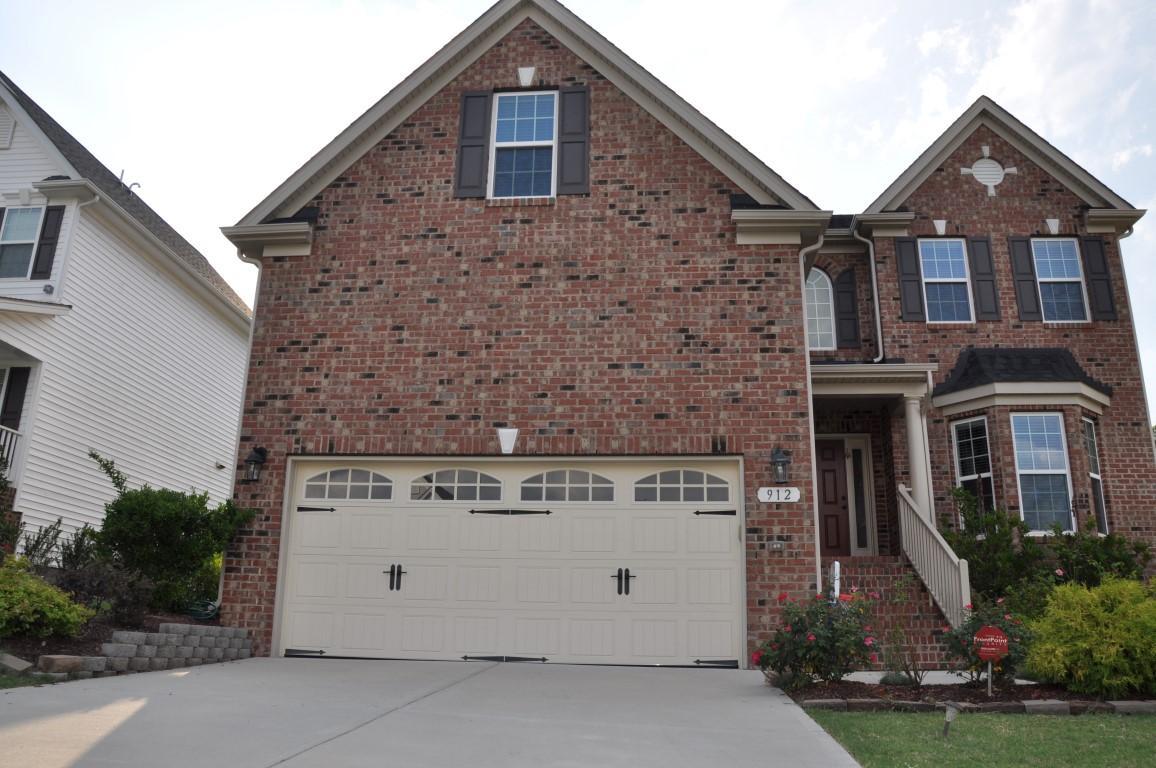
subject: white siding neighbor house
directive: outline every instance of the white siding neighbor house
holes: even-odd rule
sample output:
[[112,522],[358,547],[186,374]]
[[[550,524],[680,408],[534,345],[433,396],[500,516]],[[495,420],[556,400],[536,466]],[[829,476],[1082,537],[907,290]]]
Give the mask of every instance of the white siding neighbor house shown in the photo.
[[114,460],[134,484],[209,492],[218,501],[230,496],[251,321],[249,309],[197,251],[10,80],[0,72],[0,440],[14,492],[14,508],[31,531],[62,518],[66,531],[87,523],[98,528],[113,488],[88,455],[91,448]]

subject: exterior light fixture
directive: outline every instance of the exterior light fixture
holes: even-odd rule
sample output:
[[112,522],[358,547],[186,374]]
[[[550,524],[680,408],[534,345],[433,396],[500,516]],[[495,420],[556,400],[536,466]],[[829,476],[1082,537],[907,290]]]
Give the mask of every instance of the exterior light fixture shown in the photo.
[[774,482],[778,484],[786,484],[789,480],[789,467],[791,460],[789,456],[783,451],[781,447],[776,447],[771,456],[771,460]]
[[262,467],[266,461],[267,457],[267,449],[263,447],[255,447],[250,452],[244,461],[245,465],[245,470],[244,479],[247,481],[256,481],[260,479]]

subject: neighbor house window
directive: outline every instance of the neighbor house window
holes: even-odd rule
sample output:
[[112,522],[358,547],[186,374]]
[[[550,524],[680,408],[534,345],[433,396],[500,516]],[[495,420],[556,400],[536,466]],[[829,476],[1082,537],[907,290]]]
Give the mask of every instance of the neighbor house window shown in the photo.
[[548,197],[555,195],[555,156],[557,108],[558,101],[556,92],[496,94],[491,162],[490,198],[521,197]]
[[41,228],[44,211],[44,207],[26,207],[24,208],[7,208],[3,213],[3,219],[0,223],[0,278],[11,278],[28,279],[37,241]]
[[1083,275],[1076,241],[1072,239],[1032,239],[1031,245],[1040,296],[1043,320],[1051,322],[1086,322],[1088,318]]
[[1022,519],[1032,531],[1049,531],[1056,523],[1065,531],[1072,531],[1071,486],[1062,414],[1057,413],[1020,413],[1011,416]]
[[1091,488],[1091,497],[1098,531],[1102,534],[1108,534],[1108,527],[1106,515],[1106,506],[1104,496],[1095,423],[1090,419],[1084,418],[1082,422],[1084,447],[1087,455],[1088,468]]
[[835,350],[836,344],[832,282],[825,272],[818,269],[811,269],[806,281],[806,299],[805,306],[808,350]]
[[962,239],[919,240],[919,251],[928,322],[973,322],[971,305],[970,286],[965,244]]
[[955,448],[957,485],[971,493],[984,510],[993,510],[995,506],[995,499],[986,419],[982,417],[954,423],[952,427]]

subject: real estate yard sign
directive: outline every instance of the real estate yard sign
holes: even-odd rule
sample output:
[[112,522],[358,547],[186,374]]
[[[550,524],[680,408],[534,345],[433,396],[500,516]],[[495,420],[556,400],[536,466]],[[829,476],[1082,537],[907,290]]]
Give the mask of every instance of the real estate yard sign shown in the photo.
[[977,654],[981,660],[987,661],[988,697],[992,696],[992,664],[1008,655],[1009,647],[1008,639],[1005,633],[997,627],[989,626],[982,627],[976,632],[974,639],[977,646]]

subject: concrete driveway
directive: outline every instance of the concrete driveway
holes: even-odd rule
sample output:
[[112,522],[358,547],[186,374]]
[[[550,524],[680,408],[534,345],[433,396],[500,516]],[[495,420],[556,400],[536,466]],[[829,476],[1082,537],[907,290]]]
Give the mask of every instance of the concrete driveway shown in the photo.
[[837,768],[856,765],[849,755],[783,694],[764,685],[758,672],[515,664],[293,659],[256,659],[177,671],[148,673],[0,692],[0,747],[5,765],[56,768],[67,766],[110,766],[345,768],[372,766],[505,768],[550,766],[606,768],[775,766]]

